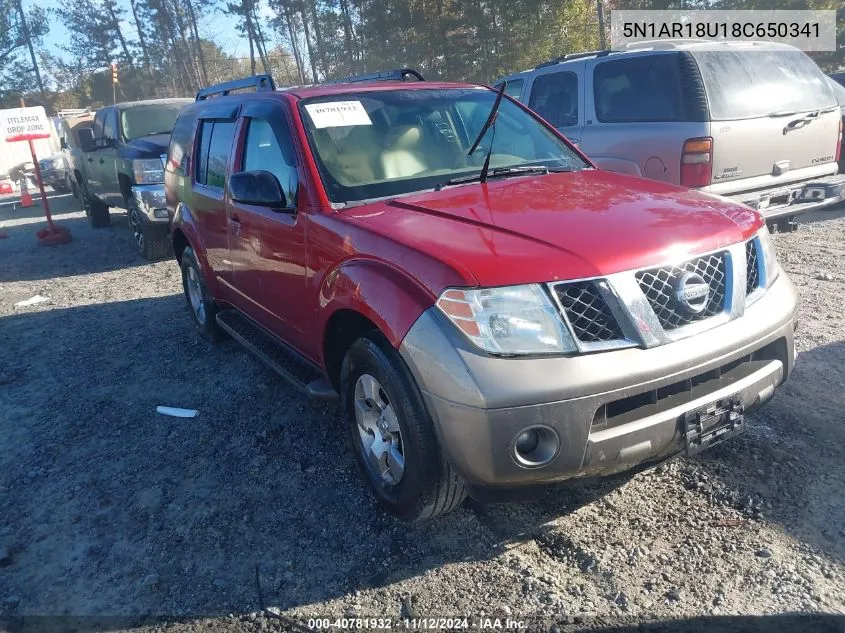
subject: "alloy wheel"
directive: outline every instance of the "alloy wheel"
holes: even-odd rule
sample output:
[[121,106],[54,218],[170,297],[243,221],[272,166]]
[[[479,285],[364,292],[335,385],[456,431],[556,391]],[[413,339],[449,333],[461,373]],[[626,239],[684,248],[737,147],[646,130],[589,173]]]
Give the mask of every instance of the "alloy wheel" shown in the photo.
[[371,374],[362,374],[357,381],[354,392],[354,402],[357,427],[360,439],[360,448],[371,471],[386,485],[394,486],[400,483],[404,475],[405,463],[404,448],[397,414],[381,384]]
[[188,297],[190,304],[198,323],[201,325],[205,324],[206,315],[205,304],[198,274],[193,266],[188,266],[186,274],[186,282]]

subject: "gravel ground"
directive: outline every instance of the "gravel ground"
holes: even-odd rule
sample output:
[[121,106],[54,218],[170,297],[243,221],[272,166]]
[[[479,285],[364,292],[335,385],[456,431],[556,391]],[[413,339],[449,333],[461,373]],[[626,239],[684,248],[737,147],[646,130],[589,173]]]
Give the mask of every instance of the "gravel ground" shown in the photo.
[[[148,265],[133,254],[125,216],[118,215],[111,229],[91,230],[72,197],[56,196],[51,199],[59,220],[73,231],[73,243],[55,248],[35,246],[40,210],[0,207],[0,295],[0,630],[52,630],[73,622],[101,630],[158,629],[173,631],[291,630],[293,618],[331,617],[477,616],[509,618],[552,633],[589,627],[607,630],[845,630],[845,330],[845,209],[806,218],[799,232],[775,236],[782,264],[800,289],[801,305],[797,370],[770,405],[750,418],[746,434],[695,459],[679,459],[647,472],[601,483],[568,485],[531,504],[468,505],[437,523],[407,526],[380,512],[364,488],[330,406],[307,402],[231,341],[212,348],[196,337],[183,303],[178,268],[171,260]],[[195,420],[158,416],[157,404],[199,409]],[[21,309],[14,304],[40,293],[50,301]],[[79,621],[22,616],[87,616]]]

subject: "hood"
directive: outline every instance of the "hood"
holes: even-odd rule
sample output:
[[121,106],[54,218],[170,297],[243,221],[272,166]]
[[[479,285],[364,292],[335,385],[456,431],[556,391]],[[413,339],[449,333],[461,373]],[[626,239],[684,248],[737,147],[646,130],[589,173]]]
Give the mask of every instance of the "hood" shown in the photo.
[[132,139],[126,142],[125,147],[128,154],[132,154],[131,158],[157,158],[162,154],[167,153],[171,134],[157,134],[154,135]]
[[442,260],[464,275],[466,283],[487,286],[584,278],[657,265],[725,247],[746,239],[764,224],[760,216],[748,207],[714,195],[662,183],[598,170],[586,170],[578,172],[514,178],[459,186],[440,191],[404,197],[343,211],[378,233]]

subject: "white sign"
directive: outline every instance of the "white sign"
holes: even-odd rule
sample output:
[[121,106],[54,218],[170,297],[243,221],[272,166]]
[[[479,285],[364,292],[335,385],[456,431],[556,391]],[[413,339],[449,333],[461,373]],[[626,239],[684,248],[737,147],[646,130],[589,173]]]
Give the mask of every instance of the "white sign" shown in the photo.
[[305,108],[317,129],[332,127],[343,127],[348,126],[371,125],[372,123],[365,109],[360,101],[338,101],[315,104],[306,104]]
[[42,106],[30,107],[0,110],[0,136],[7,142],[42,139],[51,138],[51,124]]

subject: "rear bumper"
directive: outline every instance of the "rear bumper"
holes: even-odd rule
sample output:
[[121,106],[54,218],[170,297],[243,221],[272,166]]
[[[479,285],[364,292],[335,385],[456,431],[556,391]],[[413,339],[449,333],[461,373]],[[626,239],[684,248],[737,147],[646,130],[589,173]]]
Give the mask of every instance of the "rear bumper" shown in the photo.
[[845,198],[845,174],[837,174],[768,189],[740,193],[726,196],[733,200],[747,205],[759,211],[767,221],[771,221],[786,217],[817,210],[836,204]]
[[[684,448],[683,414],[730,395],[748,412],[766,402],[791,372],[794,364],[794,330],[798,296],[784,273],[763,296],[747,309],[744,316],[701,334],[669,344],[647,349],[635,348],[569,357],[543,358],[493,358],[474,351],[434,309],[422,314],[399,349],[421,388],[426,405],[434,421],[444,455],[473,486],[514,487],[560,481],[578,476],[611,474],[679,452]],[[517,436],[531,426],[550,430],[560,441],[553,458],[541,467],[527,467],[517,459],[514,447]]]

